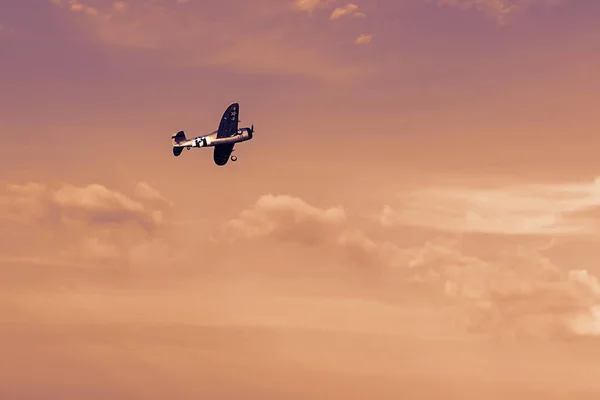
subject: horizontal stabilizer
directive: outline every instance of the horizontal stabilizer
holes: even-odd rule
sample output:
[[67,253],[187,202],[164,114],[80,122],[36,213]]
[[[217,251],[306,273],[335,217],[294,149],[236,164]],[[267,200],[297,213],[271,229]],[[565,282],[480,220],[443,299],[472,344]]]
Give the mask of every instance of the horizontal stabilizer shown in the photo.
[[179,156],[182,152],[183,151],[183,147],[173,147],[173,154],[175,157]]

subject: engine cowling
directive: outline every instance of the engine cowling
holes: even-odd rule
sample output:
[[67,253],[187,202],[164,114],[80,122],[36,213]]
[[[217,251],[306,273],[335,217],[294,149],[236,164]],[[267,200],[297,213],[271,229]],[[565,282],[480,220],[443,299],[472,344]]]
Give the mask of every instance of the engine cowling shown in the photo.
[[240,128],[239,130],[238,128],[237,135],[239,137],[243,140],[247,140],[251,138],[251,134],[249,128]]

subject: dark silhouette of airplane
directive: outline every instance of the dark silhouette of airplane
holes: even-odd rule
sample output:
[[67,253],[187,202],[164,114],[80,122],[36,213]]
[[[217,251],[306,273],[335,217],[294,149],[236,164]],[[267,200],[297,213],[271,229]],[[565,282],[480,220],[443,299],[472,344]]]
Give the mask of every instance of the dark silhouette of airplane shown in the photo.
[[184,131],[180,131],[171,137],[173,149],[173,155],[177,157],[181,154],[184,148],[191,149],[191,148],[214,147],[213,158],[216,165],[223,166],[227,163],[230,157],[234,163],[237,159],[236,155],[231,155],[234,150],[235,143],[251,140],[253,138],[254,126],[242,128],[238,128],[239,118],[239,103],[233,103],[225,111],[220,122],[218,130],[208,134],[199,136],[192,139],[187,139],[185,135]]

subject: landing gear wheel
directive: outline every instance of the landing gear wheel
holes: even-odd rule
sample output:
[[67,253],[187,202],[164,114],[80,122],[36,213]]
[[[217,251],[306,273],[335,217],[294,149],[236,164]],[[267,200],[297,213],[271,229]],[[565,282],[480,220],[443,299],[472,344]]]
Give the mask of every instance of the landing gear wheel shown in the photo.
[[187,150],[190,150],[192,148],[189,146],[188,145]]
[[233,155],[232,157],[231,155],[231,161],[233,161],[233,162],[237,161],[237,156]]

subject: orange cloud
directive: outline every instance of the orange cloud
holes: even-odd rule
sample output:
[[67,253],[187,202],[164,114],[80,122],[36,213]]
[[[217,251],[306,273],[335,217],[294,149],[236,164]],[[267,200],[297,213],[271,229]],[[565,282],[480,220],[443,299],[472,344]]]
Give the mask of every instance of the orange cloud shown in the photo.
[[[223,224],[223,230],[209,241],[210,231],[192,230],[191,241],[181,241],[181,232],[175,236],[177,227],[166,223],[164,217],[157,218],[157,211],[162,215],[168,205],[157,191],[145,183],[139,183],[132,196],[98,185],[64,185],[54,188],[39,184],[9,185],[2,197],[2,215],[12,215],[11,223],[2,228],[11,230],[13,238],[2,232],[12,247],[0,261],[0,266],[7,276],[28,269],[42,268],[56,277],[61,272],[73,277],[78,269],[103,266],[102,270],[138,272],[137,278],[155,276],[183,282],[193,276],[226,276],[228,281],[261,281],[272,290],[280,286],[292,288],[294,284],[328,296],[339,295],[386,304],[393,309],[408,305],[431,304],[457,319],[466,331],[494,336],[530,336],[558,339],[599,335],[600,286],[597,277],[589,270],[560,268],[541,254],[548,248],[522,246],[515,248],[497,240],[495,251],[485,255],[474,255],[461,248],[462,239],[452,241],[429,239],[420,244],[403,247],[374,226],[360,226],[342,206],[317,207],[295,196],[264,194],[254,204]],[[317,284],[298,279],[319,277]],[[20,243],[21,232],[29,237],[29,242]],[[583,190],[579,185],[570,190]]]
[[[494,242],[497,251],[473,256],[460,238],[445,240],[433,238],[404,247],[377,224],[370,225],[341,205],[318,206],[296,196],[266,194],[224,224],[223,233],[207,241],[216,226],[169,226],[168,213],[151,233],[139,227],[135,220],[147,220],[154,210],[169,211],[163,196],[147,183],[138,183],[127,192],[100,185],[11,184],[2,192],[1,214],[16,217],[0,224],[0,309],[2,353],[0,393],[39,397],[65,393],[77,378],[78,393],[101,393],[106,397],[242,397],[279,398],[282,393],[306,393],[306,381],[310,382],[310,398],[358,397],[397,398],[407,394],[441,399],[448,390],[465,398],[493,398],[501,389],[521,399],[557,399],[564,393],[600,393],[593,369],[600,323],[600,294],[598,278],[591,270],[560,268],[542,254],[548,247],[508,247],[500,240]],[[37,368],[50,358],[60,357],[61,369],[49,371]],[[81,224],[43,220],[47,214],[67,216]],[[540,377],[524,386],[509,383],[520,382],[523,374]],[[147,380],[160,381],[159,389],[146,389]],[[572,370],[585,371],[573,379]],[[198,385],[198,376],[208,377]]]
[[[397,291],[397,295],[391,295],[391,302],[408,300],[402,296],[422,296],[456,310],[468,331],[496,336],[531,336],[557,339],[599,334],[597,316],[600,303],[600,292],[597,279],[589,270],[562,270],[540,253],[548,248],[525,247],[508,251],[501,240],[496,245],[498,252],[485,257],[470,255],[460,250],[460,240],[452,241],[428,240],[421,246],[403,248],[388,240],[378,241],[368,236],[364,230],[352,225],[348,215],[339,207],[320,209],[294,197],[268,195],[260,198],[254,206],[227,223],[224,237],[234,241],[249,238],[254,240],[259,238],[298,243],[307,246],[321,245],[321,258],[331,260],[331,256],[339,257],[333,263],[360,265],[367,268],[367,275],[380,276],[378,290],[382,293]],[[253,241],[253,249],[273,248],[277,245],[268,241],[263,244]],[[337,268],[339,274],[350,274],[351,269],[342,270]]]
[[347,6],[335,8],[330,16],[330,20],[336,20],[346,15],[356,17],[365,17],[365,14],[359,10],[359,6],[350,2]]
[[[99,11],[86,20],[76,19],[76,23],[96,40],[103,44],[122,47],[149,49],[159,54],[161,60],[167,60],[175,66],[214,66],[245,73],[301,76],[331,82],[342,82],[363,76],[370,71],[372,63],[368,60],[350,62],[334,58],[331,52],[321,50],[324,37],[305,27],[285,22],[285,6],[263,15],[250,6],[244,14],[231,14],[231,28],[223,31],[221,24],[211,17],[211,11],[208,7],[201,13],[197,10],[177,7],[164,1],[149,3],[128,3],[127,12],[119,12],[113,8]],[[307,10],[317,7],[320,3],[299,3],[296,7]],[[75,3],[78,10],[82,10],[86,7],[81,3]],[[74,7],[59,2],[60,7]],[[247,6],[243,3],[238,11]],[[269,27],[268,32],[264,28],[266,23]],[[279,18],[270,18],[276,13]],[[213,32],[220,32],[217,37]],[[235,19],[240,18],[239,24]]]
[[532,185],[486,189],[452,187],[421,189],[402,194],[400,200],[403,208],[399,211],[393,210],[389,205],[385,206],[380,216],[380,222],[387,226],[401,224],[413,225],[457,232],[471,232],[528,235],[579,235],[596,232],[595,223],[589,218],[585,218],[585,213],[600,208],[600,178],[587,184],[541,185]]
[[161,203],[166,204],[171,206],[174,204],[170,200],[166,199],[160,192],[145,182],[138,182],[136,185],[134,195],[143,200],[145,200],[151,203]]
[[361,34],[355,39],[354,43],[358,45],[361,45],[371,43],[373,38],[373,35],[367,34]]
[[77,222],[103,224],[134,222],[147,229],[151,229],[161,222],[161,213],[156,210],[150,210],[141,203],[121,193],[110,190],[103,185],[93,184],[82,186],[64,185],[56,189],[51,189],[44,185],[35,183],[29,183],[24,185],[8,185],[3,201],[10,216],[32,221],[50,219],[66,223]]
[[82,12],[86,14],[91,16],[95,16],[99,14],[99,10],[94,7],[86,5],[76,0],[50,0],[51,3],[58,6],[65,6],[70,10],[74,12]]
[[119,10],[122,11],[126,9],[128,4],[122,1],[117,1],[113,3],[113,6],[115,10]]
[[424,247],[418,258],[411,262],[412,269],[420,272],[421,281],[438,282],[449,300],[465,311],[465,322],[470,331],[498,336],[536,337],[557,339],[575,337],[581,335],[598,335],[596,327],[598,323],[595,311],[600,301],[600,292],[596,291],[594,284],[597,280],[586,271],[572,270],[565,273],[533,248],[517,250],[509,255],[487,259],[465,256],[456,249],[432,245]]
[[[23,243],[18,239],[12,245],[11,251],[5,254],[5,262],[23,260],[31,262],[43,259],[57,263],[123,262],[127,260],[133,248],[150,240],[157,241],[157,235],[165,224],[165,212],[168,205],[158,192],[145,183],[139,183],[137,192],[139,200],[98,184],[79,186],[65,184],[54,188],[38,183],[10,184],[0,197],[0,214],[7,223],[6,228],[16,232],[23,228],[33,233],[33,237],[37,237],[38,243],[27,242]],[[34,245],[36,250],[32,252],[30,246]],[[13,238],[7,237],[9,243]]]
[[329,227],[337,229],[346,222],[346,214],[343,208],[335,207],[323,210],[310,205],[298,198],[284,195],[264,195],[258,199],[253,208],[241,212],[239,217],[231,220],[225,226],[227,236],[231,237],[231,230],[237,231],[247,237],[272,236],[312,242],[327,235],[330,231]]
[[317,8],[326,7],[330,1],[324,0],[295,0],[293,3],[293,8],[299,11],[309,12],[310,13]]

